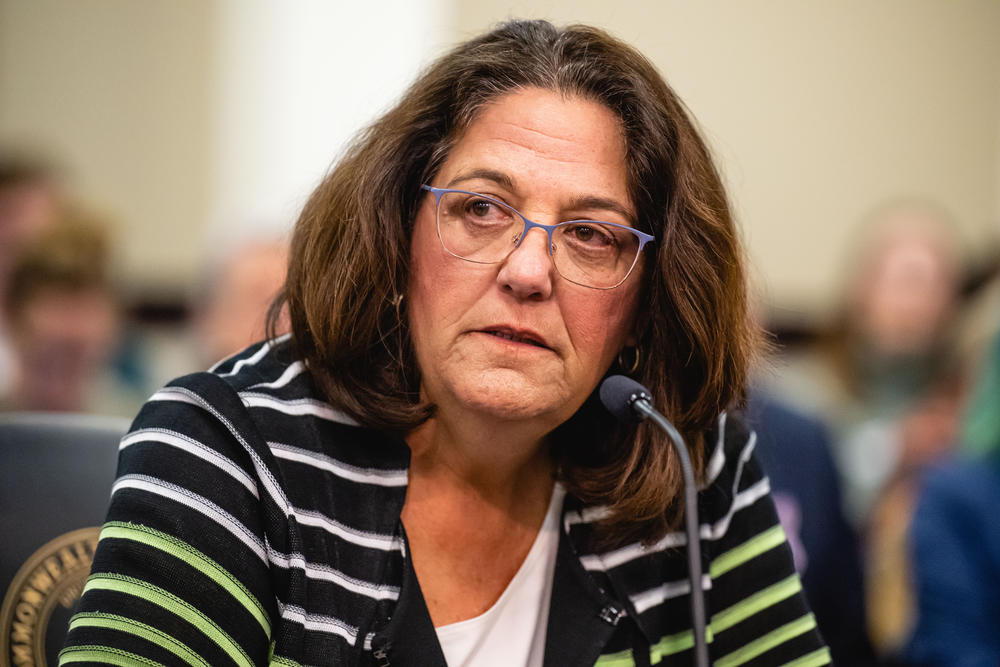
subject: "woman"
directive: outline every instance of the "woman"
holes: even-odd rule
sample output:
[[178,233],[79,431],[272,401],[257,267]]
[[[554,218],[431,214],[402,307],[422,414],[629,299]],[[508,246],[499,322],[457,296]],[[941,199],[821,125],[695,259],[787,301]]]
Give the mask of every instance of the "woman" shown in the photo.
[[746,313],[739,249],[721,184],[705,148],[678,101],[649,63],[631,48],[590,27],[557,29],[545,22],[512,22],[458,47],[430,68],[396,106],[364,133],[311,197],[296,227],[285,295],[293,328],[292,338],[259,345],[207,372],[180,379],[152,398],[125,441],[109,518],[63,659],[109,659],[124,652],[163,661],[260,663],[474,665],[688,664],[691,650],[683,542],[678,540],[680,473],[667,441],[646,426],[617,427],[592,398],[600,379],[614,368],[643,380],[689,440],[704,484],[702,528],[715,659],[721,664],[824,664],[829,660],[807,609],[746,431],[720,411],[740,397],[754,338]]

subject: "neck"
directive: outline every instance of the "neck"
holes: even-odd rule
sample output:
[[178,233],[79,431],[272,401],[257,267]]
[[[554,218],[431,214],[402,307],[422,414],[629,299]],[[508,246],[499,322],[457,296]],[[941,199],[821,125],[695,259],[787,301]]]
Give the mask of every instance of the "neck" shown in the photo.
[[551,499],[553,487],[552,465],[542,431],[531,436],[521,421],[513,427],[490,429],[465,412],[456,420],[440,407],[435,417],[409,434],[406,440],[412,451],[407,491],[401,517],[406,530],[411,558],[433,623],[438,626],[472,618],[488,610],[502,594],[528,554],[542,524]]
[[540,491],[547,497],[551,490],[553,466],[543,434],[520,425],[485,423],[465,415],[451,419],[447,413],[440,411],[433,418],[409,434],[406,439],[411,451],[411,474],[464,493],[471,493],[498,506],[511,506],[528,497],[537,497]]

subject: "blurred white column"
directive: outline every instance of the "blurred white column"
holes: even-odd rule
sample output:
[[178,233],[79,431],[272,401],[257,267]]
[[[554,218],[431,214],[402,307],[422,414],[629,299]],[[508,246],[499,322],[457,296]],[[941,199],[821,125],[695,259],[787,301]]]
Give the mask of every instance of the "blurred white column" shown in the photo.
[[214,99],[213,151],[215,161],[210,192],[210,222],[206,246],[210,248],[240,238],[282,233],[289,229],[306,198],[350,137],[394,101],[422,67],[444,48],[443,40],[452,12],[449,0],[384,0],[380,2],[334,2],[327,0],[299,0],[295,2],[221,0],[218,4]]

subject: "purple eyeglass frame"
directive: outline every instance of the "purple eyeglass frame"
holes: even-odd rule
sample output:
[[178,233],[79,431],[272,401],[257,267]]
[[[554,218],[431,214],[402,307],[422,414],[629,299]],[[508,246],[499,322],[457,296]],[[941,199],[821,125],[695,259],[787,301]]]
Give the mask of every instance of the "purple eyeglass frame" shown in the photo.
[[[639,238],[640,242],[635,258],[627,273],[617,284],[607,287],[597,287],[579,282],[563,276],[566,280],[591,289],[605,290],[616,288],[627,280],[638,261],[639,256],[647,243],[655,241],[655,236],[640,231],[630,226],[604,221],[586,219],[566,221],[550,225],[541,224],[526,217],[513,207],[508,204],[488,195],[472,191],[446,188],[439,188],[423,184],[421,188],[433,194],[435,198],[436,213],[441,196],[447,193],[458,193],[476,196],[497,204],[512,211],[523,220],[525,226],[521,234],[511,250],[517,249],[530,230],[537,227],[545,231],[548,237],[548,254],[552,257],[553,233],[558,227],[568,224],[588,222],[606,226],[610,226],[626,230]],[[446,247],[444,249],[461,260],[483,264],[491,264],[500,262],[481,262],[456,255]],[[443,246],[439,230],[438,235]]]

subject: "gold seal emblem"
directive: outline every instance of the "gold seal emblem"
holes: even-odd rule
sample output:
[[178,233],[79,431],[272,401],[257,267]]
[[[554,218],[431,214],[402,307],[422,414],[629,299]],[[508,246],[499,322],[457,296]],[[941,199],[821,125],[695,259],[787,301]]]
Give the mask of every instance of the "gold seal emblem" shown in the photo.
[[57,645],[48,647],[48,651],[53,657],[62,645],[70,617],[86,583],[100,531],[100,527],[87,527],[64,534],[48,542],[32,554],[16,573],[0,608],[0,667],[33,665],[44,667],[47,663],[47,639]]

